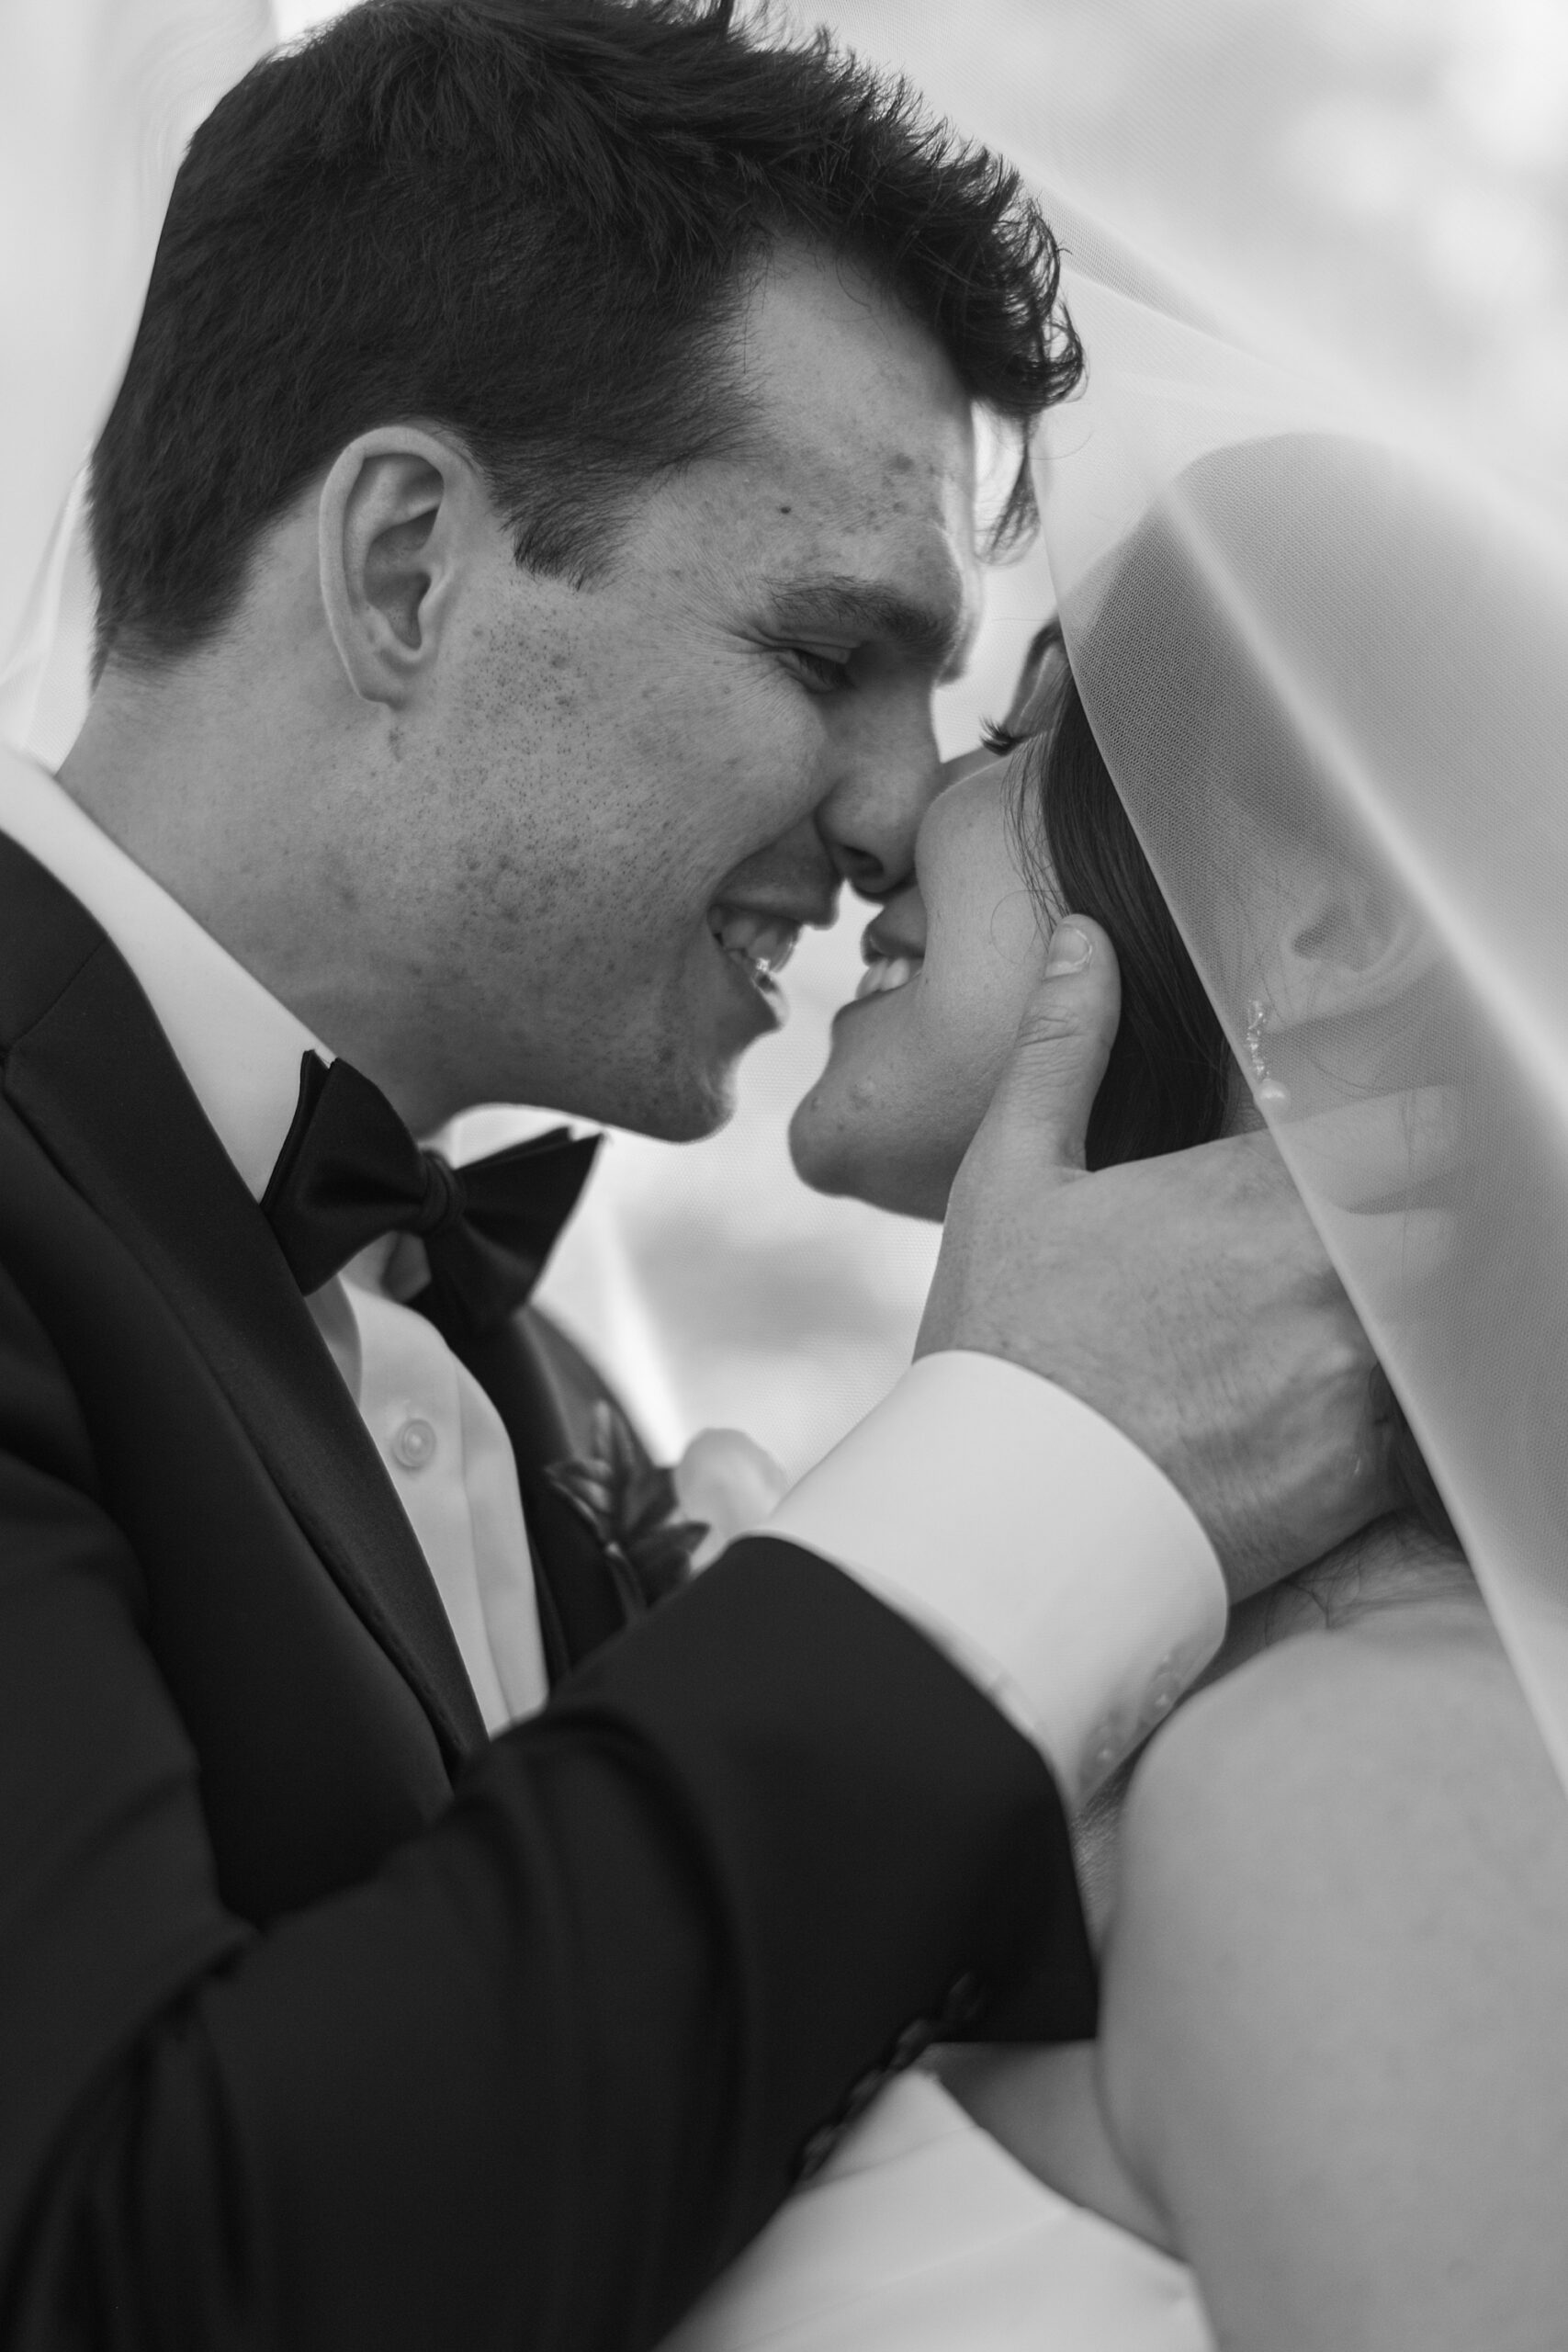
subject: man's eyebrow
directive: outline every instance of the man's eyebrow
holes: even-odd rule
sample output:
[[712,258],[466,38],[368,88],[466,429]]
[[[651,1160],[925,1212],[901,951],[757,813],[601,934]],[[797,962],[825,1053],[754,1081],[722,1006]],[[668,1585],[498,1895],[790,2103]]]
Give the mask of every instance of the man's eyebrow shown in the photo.
[[822,628],[854,639],[881,639],[945,676],[955,672],[968,653],[973,617],[960,599],[938,605],[889,585],[840,574],[769,585],[768,601],[772,626],[781,634],[808,635]]

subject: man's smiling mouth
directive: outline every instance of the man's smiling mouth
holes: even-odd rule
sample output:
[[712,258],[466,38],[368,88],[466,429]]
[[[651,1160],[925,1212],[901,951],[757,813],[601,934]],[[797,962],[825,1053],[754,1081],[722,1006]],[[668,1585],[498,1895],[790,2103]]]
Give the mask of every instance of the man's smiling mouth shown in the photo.
[[783,917],[720,905],[709,910],[708,926],[720,949],[743,970],[755,987],[765,995],[776,994],[776,977],[788,962],[798,941],[800,925]]

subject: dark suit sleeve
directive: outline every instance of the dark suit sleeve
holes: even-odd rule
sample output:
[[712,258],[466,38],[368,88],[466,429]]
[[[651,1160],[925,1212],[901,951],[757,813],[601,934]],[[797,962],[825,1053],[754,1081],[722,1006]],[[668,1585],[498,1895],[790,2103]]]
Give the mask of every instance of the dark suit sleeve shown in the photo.
[[1084,2031],[1092,1987],[1059,1805],[1036,1754],[919,1635],[830,1566],[788,1546],[752,1540],[566,1682],[543,1716],[501,1739],[468,1774],[448,1811],[366,1881],[257,1933],[219,1898],[196,1755],[148,1648],[148,1595],[136,1558],[100,1505],[82,1421],[48,1341],[13,1291],[0,1283],[0,2338],[19,2352],[287,2346],[287,2352],[545,2352],[650,2345],[784,2196],[801,2156],[852,2091],[939,2022],[956,1989],[987,2030]]

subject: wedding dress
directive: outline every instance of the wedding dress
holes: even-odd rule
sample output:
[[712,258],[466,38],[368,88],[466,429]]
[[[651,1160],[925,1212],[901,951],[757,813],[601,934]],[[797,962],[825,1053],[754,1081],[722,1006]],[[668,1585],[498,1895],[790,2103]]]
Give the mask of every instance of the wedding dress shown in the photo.
[[660,2352],[1213,2352],[1213,2341],[1190,2271],[1145,2242],[1042,2186],[977,2127],[931,2076],[915,2071],[888,2086],[820,2172],[796,2194],[660,2348]]

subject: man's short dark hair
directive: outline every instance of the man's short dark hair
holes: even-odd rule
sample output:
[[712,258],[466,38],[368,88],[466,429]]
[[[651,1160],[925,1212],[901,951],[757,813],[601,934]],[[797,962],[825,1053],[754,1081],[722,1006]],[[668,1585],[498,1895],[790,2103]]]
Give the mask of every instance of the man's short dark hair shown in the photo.
[[[728,0],[367,0],[312,37],[255,66],[200,126],[178,175],[125,380],[93,457],[90,508],[99,596],[98,658],[157,664],[209,639],[233,614],[257,537],[350,438],[378,424],[418,419],[453,431],[482,470],[525,565],[585,579],[609,553],[628,492],[731,443],[744,421],[724,363],[750,275],[781,240],[852,255],[894,292],[947,351],[970,397],[1023,430],[1076,381],[1081,355],[1057,303],[1057,253],[1046,223],[1010,167],[924,115],[907,86],[870,71],[824,36],[774,44]],[[1021,462],[1000,527],[1016,535],[1033,516],[1027,466]]]

